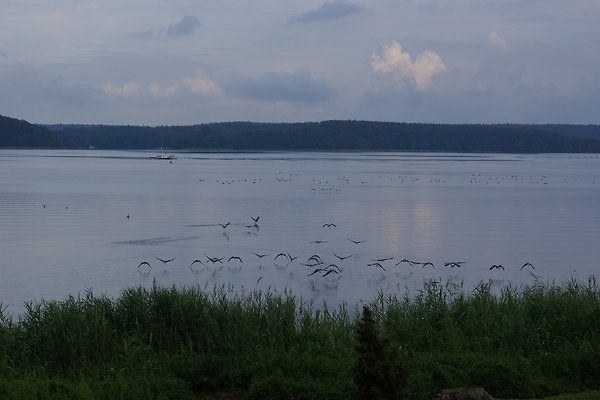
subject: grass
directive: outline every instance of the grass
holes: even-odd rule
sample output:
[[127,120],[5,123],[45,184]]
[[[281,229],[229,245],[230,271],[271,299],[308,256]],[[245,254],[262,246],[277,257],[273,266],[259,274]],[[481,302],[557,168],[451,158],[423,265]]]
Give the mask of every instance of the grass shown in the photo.
[[[334,309],[319,307],[290,295],[258,291],[242,294],[223,286],[207,291],[199,287],[180,289],[155,286],[151,289],[137,288],[127,289],[116,299],[91,294],[59,300],[27,303],[25,314],[14,320],[0,312],[0,398],[7,399],[139,399],[193,399],[197,393],[232,393],[250,399],[348,399],[355,390],[351,372],[357,357],[355,353],[357,312],[344,306]],[[600,388],[600,288],[592,277],[588,282],[570,281],[555,285],[536,284],[525,288],[506,288],[498,295],[493,294],[489,285],[481,284],[469,292],[457,285],[428,282],[419,293],[401,295],[381,293],[370,305],[378,329],[403,360],[409,373],[407,392],[411,399],[430,399],[444,387],[483,386],[492,396],[502,398],[536,398],[556,394]]]

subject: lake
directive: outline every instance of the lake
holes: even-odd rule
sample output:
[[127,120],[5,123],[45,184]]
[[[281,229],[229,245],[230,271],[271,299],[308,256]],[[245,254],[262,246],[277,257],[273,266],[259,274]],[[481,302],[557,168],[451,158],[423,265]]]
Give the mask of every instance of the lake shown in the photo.
[[[257,288],[290,293],[319,302],[356,304],[373,299],[379,291],[402,295],[421,289],[425,280],[462,283],[467,291],[482,281],[496,288],[571,279],[586,280],[598,272],[600,228],[600,155],[547,154],[523,155],[501,154],[383,153],[177,153],[174,161],[149,158],[156,153],[133,151],[0,150],[0,301],[9,314],[20,314],[26,301],[62,298],[87,292],[116,296],[126,287],[161,285],[214,287],[219,284],[239,293]],[[324,270],[309,276],[317,268],[315,259],[321,259]],[[458,261],[458,267],[443,266]]]

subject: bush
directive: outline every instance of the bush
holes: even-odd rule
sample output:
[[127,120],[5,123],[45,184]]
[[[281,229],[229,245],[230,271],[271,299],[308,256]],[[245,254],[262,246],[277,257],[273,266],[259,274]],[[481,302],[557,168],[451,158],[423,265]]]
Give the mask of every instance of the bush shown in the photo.
[[402,400],[406,398],[407,371],[398,354],[391,349],[388,341],[379,337],[371,311],[368,307],[364,305],[362,319],[358,322],[356,331],[358,342],[356,348],[358,358],[354,370],[354,381],[357,387],[354,399],[359,400]]

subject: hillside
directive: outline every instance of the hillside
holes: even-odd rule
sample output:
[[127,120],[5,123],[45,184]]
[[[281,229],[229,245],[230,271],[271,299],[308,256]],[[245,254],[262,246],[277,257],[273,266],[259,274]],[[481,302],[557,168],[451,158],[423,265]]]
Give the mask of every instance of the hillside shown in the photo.
[[332,121],[297,123],[272,123],[230,122],[183,126],[161,126],[157,127],[96,125],[65,125],[37,126],[21,120],[0,116],[0,147],[11,148],[46,148],[85,149],[92,146],[98,149],[151,149],[190,150],[194,149],[228,151],[271,150],[334,151],[338,150],[419,151],[522,153],[579,153],[600,153],[600,136],[595,136],[595,126],[561,125],[499,125],[402,123],[363,121]]
[[60,147],[60,143],[56,134],[46,128],[32,124],[26,121],[7,117],[0,115],[0,147],[27,148],[51,148]]

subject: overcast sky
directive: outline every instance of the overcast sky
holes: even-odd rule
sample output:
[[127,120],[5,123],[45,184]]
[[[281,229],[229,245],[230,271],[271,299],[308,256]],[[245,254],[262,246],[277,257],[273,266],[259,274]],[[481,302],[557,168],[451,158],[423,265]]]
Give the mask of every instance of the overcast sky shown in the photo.
[[93,123],[163,125],[245,120],[278,122],[347,119],[450,123],[600,123],[600,0],[591,0],[255,0],[0,0],[0,114],[39,123]]

